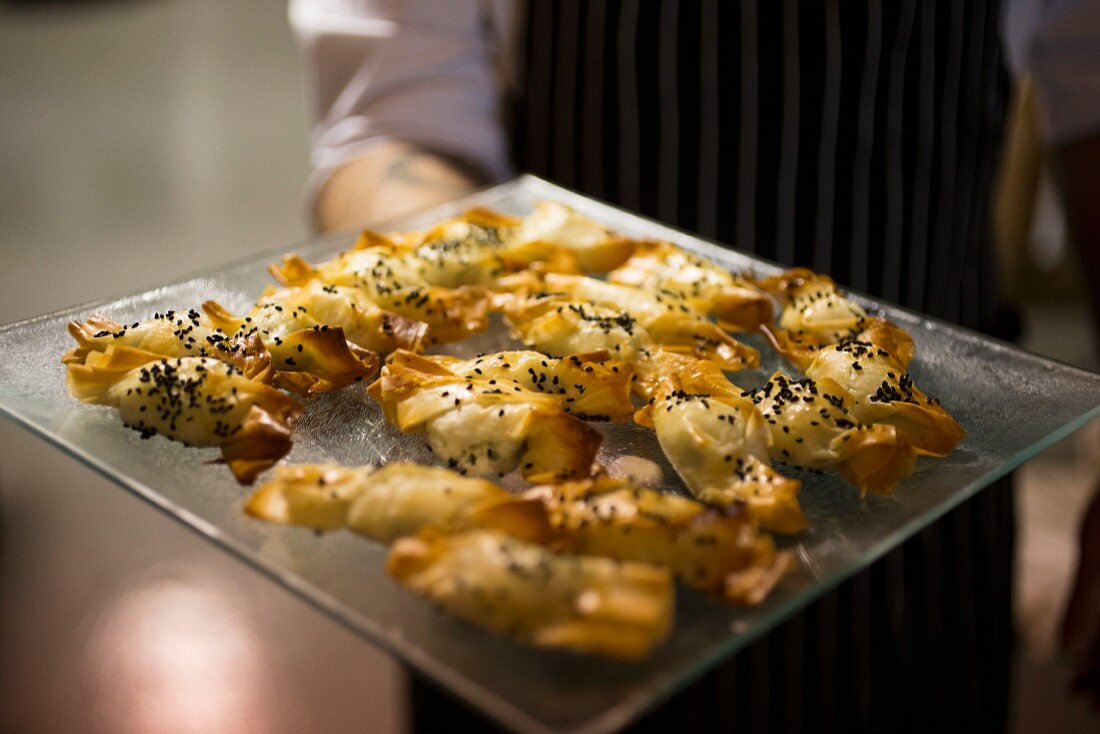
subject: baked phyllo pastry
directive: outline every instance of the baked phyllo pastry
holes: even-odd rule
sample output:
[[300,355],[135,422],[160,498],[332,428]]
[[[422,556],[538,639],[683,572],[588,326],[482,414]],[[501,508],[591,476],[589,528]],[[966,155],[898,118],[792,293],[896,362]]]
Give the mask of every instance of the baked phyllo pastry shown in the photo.
[[516,237],[523,221],[480,207],[469,210],[460,216],[443,222],[422,233],[406,233],[397,239],[407,247],[408,255],[415,258],[424,277],[434,285],[453,287],[476,284],[494,287],[507,274],[533,267],[541,271],[582,272],[577,254],[570,247],[539,239],[526,240]]
[[770,464],[769,453],[771,437],[767,424],[749,398],[688,393],[677,389],[664,395],[651,403],[652,423],[663,452],[691,492],[702,501],[720,505],[743,501],[761,527],[781,533],[796,533],[808,526],[797,497],[801,483],[775,471]]
[[679,299],[696,311],[715,316],[722,328],[731,331],[751,331],[772,320],[775,308],[774,299],[744,278],[708,260],[667,242],[647,242],[638,245],[629,259],[623,265],[609,273],[608,280],[612,283],[660,293],[670,299]]
[[471,285],[452,288],[433,285],[425,277],[427,266],[405,252],[388,246],[368,244],[342,253],[335,258],[314,267],[295,254],[287,255],[280,265],[270,265],[269,270],[278,281],[287,286],[301,286],[313,280],[327,286],[340,286],[357,291],[360,297],[372,301],[377,307],[429,325],[428,343],[442,343],[456,341],[486,330],[490,301],[489,291],[483,286]]
[[556,397],[565,411],[584,420],[601,421],[628,421],[635,410],[630,398],[634,374],[633,366],[610,358],[606,351],[559,358],[548,357],[540,352],[528,351],[509,351],[486,354],[465,360],[443,355],[420,355],[398,350],[391,356],[389,363],[430,374],[460,377],[471,380],[483,381],[509,389],[517,385],[527,390]]
[[653,340],[667,350],[692,354],[713,361],[728,371],[736,371],[759,364],[759,353],[753,348],[739,342],[697,310],[677,293],[619,285],[584,276],[550,273],[543,278],[543,289],[549,293],[563,293],[572,298],[608,306],[627,313],[649,333]]
[[965,435],[965,431],[940,403],[923,392],[901,365],[886,349],[868,342],[851,340],[809,352],[796,349],[780,352],[807,376],[819,382],[829,379],[846,389],[853,398],[849,410],[856,421],[863,424],[885,424],[894,426],[903,438],[911,444],[918,454],[940,457],[949,455]]
[[[546,354],[561,355],[606,352],[614,359],[635,366],[634,394],[647,399],[653,395],[656,383],[667,370],[666,365],[684,360],[701,361],[697,358],[677,352],[675,347],[667,348],[657,343],[646,329],[629,312],[608,304],[576,299],[560,294],[537,293],[530,295],[509,294],[500,296],[499,302],[516,339]],[[720,375],[722,369],[717,363],[711,362]]]
[[232,364],[254,380],[269,381],[271,373],[271,358],[262,341],[257,335],[230,334],[218,328],[204,315],[192,309],[185,312],[171,310],[128,324],[120,324],[102,315],[95,314],[83,321],[70,321],[67,329],[78,345],[66,352],[62,359],[62,364],[83,364],[91,352],[104,352],[111,345],[125,346],[167,357],[211,357]]
[[[499,278],[516,269],[526,267],[528,262],[515,262],[507,255],[512,235],[519,221],[482,208],[474,208],[459,216],[444,220],[427,230],[384,234],[366,230],[361,233],[354,250],[371,252],[397,258],[408,266],[402,276],[405,280],[415,276],[428,285],[450,288],[472,285],[493,286]],[[566,252],[567,266],[576,268],[574,259]],[[318,269],[327,273],[328,264],[322,264]],[[345,256],[351,262],[357,257]]]
[[257,489],[246,502],[245,509],[250,515],[269,521],[326,530],[347,528],[385,543],[391,543],[401,537],[414,535],[427,526],[453,531],[473,527],[491,527],[516,536],[540,542],[550,542],[551,531],[541,502],[517,498],[492,482],[462,475],[450,470],[407,463],[394,463],[378,468],[371,466],[345,467],[328,464],[304,464],[277,467],[273,477]]
[[522,496],[544,501],[559,545],[574,553],[642,562],[669,568],[680,582],[738,603],[759,604],[794,563],[790,552],[778,552],[770,536],[758,532],[750,511],[738,501],[719,508],[684,497],[633,485],[625,481],[603,478],[534,487]]
[[513,246],[518,248],[524,246],[530,247],[541,244],[567,249],[574,255],[581,270],[588,273],[605,273],[617,267],[627,260],[634,249],[636,242],[582,215],[566,205],[557,202],[543,201],[536,205],[532,213],[524,217],[513,235]]
[[607,353],[614,359],[633,366],[636,379],[632,377],[634,394],[647,399],[652,396],[660,377],[684,361],[699,361],[691,357],[664,350],[630,314],[613,306],[575,299],[556,294],[537,294],[529,296],[513,295],[502,296],[500,302],[515,338],[543,353],[554,355]]
[[731,383],[714,363],[684,355],[658,353],[656,357],[637,365],[642,374],[636,384],[641,384],[648,401],[634,416],[638,424],[655,428],[663,453],[695,496],[707,502],[723,505],[742,500],[763,527],[783,533],[797,532],[807,525],[797,499],[800,483],[776,472],[771,466],[768,452],[772,439],[766,423],[744,391]]
[[276,371],[276,385],[304,394],[329,391],[374,377],[380,365],[378,351],[387,352],[400,348],[420,348],[427,325],[381,309],[353,289],[332,287],[313,282],[301,287],[277,289],[269,288],[246,316],[235,316],[215,301],[208,301],[202,306],[210,321],[222,330],[236,337],[259,336],[272,358],[272,366]]
[[517,469],[530,481],[551,481],[589,476],[595,456],[603,439],[600,433],[563,409],[561,396],[544,394],[491,379],[470,379],[455,375],[432,374],[396,363],[383,366],[381,377],[369,387],[369,393],[382,407],[389,422],[405,432],[423,433],[433,453],[451,468],[474,475],[502,475]]
[[82,402],[115,407],[125,426],[141,432],[143,439],[159,434],[189,446],[220,447],[224,460],[241,484],[249,484],[291,449],[291,430],[302,410],[299,403],[273,387],[250,380],[236,367],[210,357],[169,358],[125,346],[111,345],[103,352],[90,353],[83,364],[73,363],[66,368],[69,392]]
[[475,207],[458,216],[443,221],[426,230],[385,234],[363,231],[356,245],[357,249],[373,248],[400,256],[407,262],[415,262],[417,273],[432,285],[454,288],[466,285],[495,286],[502,276],[532,267],[545,271],[582,272],[577,256],[571,248],[543,240],[526,240],[516,237],[523,221],[482,207]]
[[516,497],[488,480],[463,476],[452,470],[400,463],[383,466],[342,467],[328,464],[282,466],[246,501],[246,512],[264,520],[325,530],[348,528],[387,544],[429,526],[452,533],[476,528],[491,529],[563,552],[643,562],[670,568],[681,582],[738,603],[759,603],[793,563],[789,553],[778,552],[769,536],[757,532],[751,513],[739,502],[720,508],[607,477],[537,486]]
[[511,294],[500,298],[500,304],[515,337],[527,345],[549,355],[562,355],[607,352],[613,359],[633,364],[649,358],[659,348],[652,337],[631,315],[621,308],[580,299],[575,299],[559,294],[537,293],[530,295]]
[[835,469],[840,475],[863,491],[889,495],[900,479],[912,473],[916,455],[915,449],[894,425],[879,423],[867,425],[858,421],[851,410],[855,400],[847,390],[829,378],[792,380],[777,372],[761,387],[748,393],[769,426],[773,441],[770,451],[772,458],[814,470]]
[[[494,287],[504,275],[535,267],[541,272],[554,271],[577,273],[584,271],[581,262],[606,258],[609,250],[633,247],[631,242],[612,234],[600,226],[559,205],[536,210],[533,221],[540,224],[536,232],[522,219],[509,217],[485,208],[477,207],[440,222],[426,230],[383,234],[367,230],[362,233],[353,249],[313,269],[299,261],[288,261],[274,271],[281,280],[310,277],[311,273],[328,281],[349,277],[370,259],[364,252],[386,259],[394,258],[406,266],[393,272],[406,285],[416,284],[452,288],[477,285]],[[564,220],[551,222],[544,217],[551,211],[570,214]]]
[[426,231],[403,233],[391,236],[364,234],[359,246],[387,247],[386,243],[410,262],[415,262],[418,274],[432,285],[453,288],[468,285],[493,285],[498,278],[517,267],[523,267],[527,263],[511,263],[506,257],[505,248],[520,221],[483,208],[474,208],[457,217],[442,221]]
[[521,541],[499,532],[478,530],[452,535],[429,529],[417,536],[396,541],[386,564],[390,575],[405,587],[428,598],[449,613],[486,628],[511,635],[529,644],[630,660],[642,658],[668,635],[674,615],[674,586],[668,569],[635,562],[623,562],[600,557],[556,555],[547,548]]
[[788,349],[799,348],[809,350],[854,339],[873,343],[887,350],[904,366],[908,366],[914,352],[913,340],[904,329],[883,318],[870,316],[863,307],[845,295],[830,277],[802,268],[794,268],[774,276],[758,280],[758,285],[777,297],[782,305],[777,327],[769,327],[764,331],[774,343],[779,332]]

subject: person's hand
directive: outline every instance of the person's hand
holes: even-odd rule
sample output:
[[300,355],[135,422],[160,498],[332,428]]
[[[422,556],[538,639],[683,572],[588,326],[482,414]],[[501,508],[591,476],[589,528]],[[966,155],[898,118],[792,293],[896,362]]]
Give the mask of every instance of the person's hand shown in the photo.
[[315,218],[318,229],[327,231],[355,226],[373,226],[456,198],[475,188],[480,182],[476,174],[443,157],[401,142],[391,141],[373,147],[366,155],[348,162],[334,172],[321,190],[315,209]]
[[1062,623],[1062,649],[1072,658],[1075,667],[1073,685],[1075,690],[1091,698],[1093,706],[1100,709],[1100,486],[1098,486],[1083,521],[1080,532],[1080,552],[1077,571],[1071,596]]

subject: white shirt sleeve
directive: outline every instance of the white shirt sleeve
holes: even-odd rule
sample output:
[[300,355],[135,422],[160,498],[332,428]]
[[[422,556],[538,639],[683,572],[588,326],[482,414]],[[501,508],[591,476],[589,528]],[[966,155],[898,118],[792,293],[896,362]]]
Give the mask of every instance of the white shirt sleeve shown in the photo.
[[1015,0],[1008,6],[1005,18],[1005,37],[1012,65],[1018,73],[1031,73],[1035,81],[1041,129],[1048,142],[1056,147],[1100,133],[1100,0]]
[[501,27],[511,20],[498,4],[473,0],[291,0],[289,17],[302,49],[315,118],[313,133],[310,190],[314,196],[333,171],[348,160],[361,156],[377,141],[396,139],[455,157],[498,180],[512,173],[501,117]]

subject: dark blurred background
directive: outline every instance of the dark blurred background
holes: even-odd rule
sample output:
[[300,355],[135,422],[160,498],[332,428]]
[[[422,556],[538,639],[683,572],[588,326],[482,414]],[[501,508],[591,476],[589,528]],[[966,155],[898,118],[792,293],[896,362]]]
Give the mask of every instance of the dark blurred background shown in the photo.
[[[81,302],[157,285],[189,272],[287,244],[308,234],[300,196],[308,170],[308,127],[295,41],[288,27],[286,2],[209,0],[0,4],[0,252],[4,276],[0,296],[0,324]],[[0,732],[210,732],[401,731],[400,683],[393,664],[368,644],[65,455],[6,421],[0,421]]]
[[[301,194],[308,171],[308,117],[299,58],[282,0],[161,0],[97,2],[14,2],[0,3],[0,250],[4,279],[0,294],[0,324],[86,301],[149,287],[193,271],[292,243],[308,234]],[[401,685],[394,664],[367,644],[64,455],[9,423],[0,421],[0,731],[205,732],[398,731],[403,728]],[[1094,424],[1042,454],[1021,471],[1016,619],[1019,636],[1014,731],[1074,732],[1096,729],[1098,720],[1066,693],[1068,671],[1057,656],[1057,629],[1076,557],[1076,526],[1099,472],[1100,424]],[[1017,186],[1036,206],[1003,222],[1001,252],[1005,272],[1022,313],[1026,348],[1096,371],[1100,362],[1067,243],[1058,199],[1035,144],[1026,145],[1026,122]]]

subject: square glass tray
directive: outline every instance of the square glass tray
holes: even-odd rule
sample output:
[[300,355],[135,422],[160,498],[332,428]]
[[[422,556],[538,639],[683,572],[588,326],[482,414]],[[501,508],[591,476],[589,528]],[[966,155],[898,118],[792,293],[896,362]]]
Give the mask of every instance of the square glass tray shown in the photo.
[[[265,268],[282,250],[144,292],[71,309],[0,328],[0,411],[278,582],[509,728],[545,732],[605,732],[621,727],[964,500],[1100,413],[1100,376],[1021,352],[1007,344],[864,297],[857,299],[909,329],[918,347],[911,373],[925,391],[940,398],[968,432],[957,451],[946,460],[919,460],[914,474],[902,482],[893,496],[859,499],[857,491],[832,475],[794,474],[804,481],[801,498],[811,528],[790,541],[801,559],[800,569],[756,609],[736,608],[679,588],[676,624],[670,638],[639,664],[529,648],[445,615],[390,580],[384,571],[385,547],[349,532],[315,533],[251,520],[241,509],[248,490],[236,484],[226,467],[208,464],[217,450],[195,450],[158,438],[146,441],[122,426],[113,410],[82,405],[67,395],[59,357],[71,345],[64,324],[98,311],[125,323],[168,309],[188,309],[211,297],[235,311],[246,310],[270,281]],[[360,387],[311,399],[298,426],[289,462],[334,461],[350,465],[402,459],[432,462],[420,438],[395,432]],[[776,265],[712,244],[527,176],[393,225],[415,228],[478,203],[520,215],[544,198],[561,201],[628,235],[669,240],[736,270],[777,271]],[[648,430],[631,426],[606,426],[601,461],[628,452],[660,460],[669,490],[681,487]],[[296,250],[310,261],[325,258],[353,244],[355,233],[345,232],[299,245]],[[761,370],[732,376],[739,385],[754,387],[776,368],[791,372],[760,340],[747,338],[762,350]],[[487,334],[453,348],[460,355],[514,346],[499,323]]]

